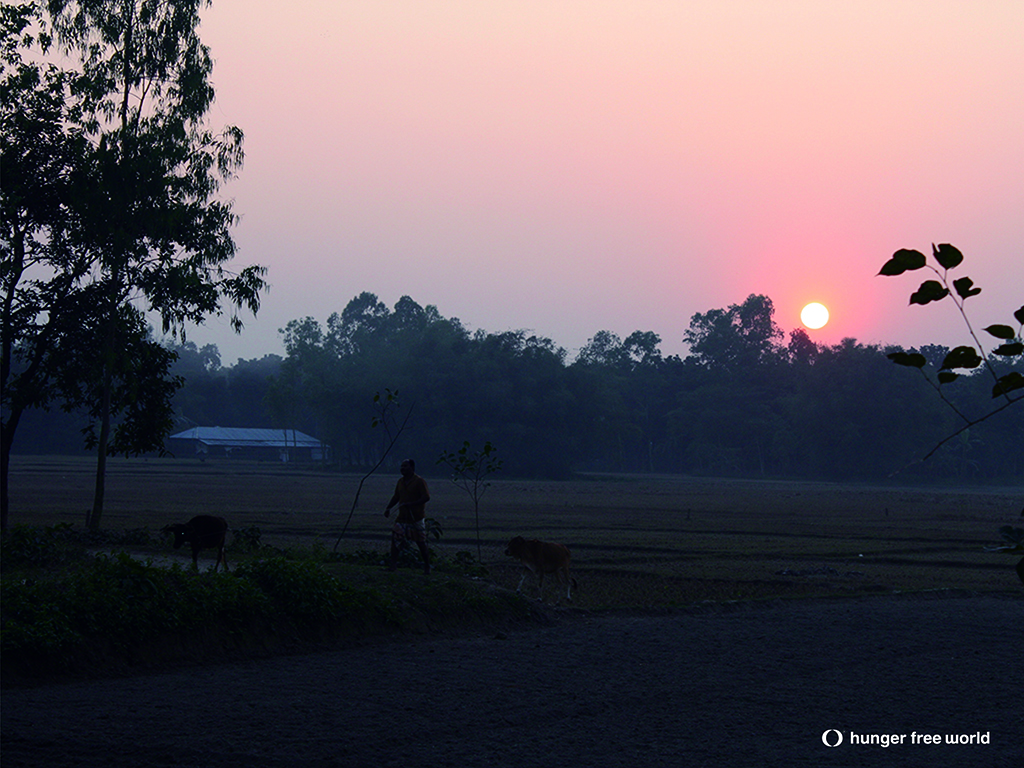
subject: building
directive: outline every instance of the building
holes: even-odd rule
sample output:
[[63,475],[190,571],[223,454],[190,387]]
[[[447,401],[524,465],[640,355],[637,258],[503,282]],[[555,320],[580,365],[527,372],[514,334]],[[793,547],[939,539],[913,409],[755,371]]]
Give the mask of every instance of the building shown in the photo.
[[203,427],[197,426],[168,437],[168,447],[172,454],[182,457],[197,455],[204,456],[283,461],[325,461],[330,459],[330,447],[316,438],[292,429],[270,429]]

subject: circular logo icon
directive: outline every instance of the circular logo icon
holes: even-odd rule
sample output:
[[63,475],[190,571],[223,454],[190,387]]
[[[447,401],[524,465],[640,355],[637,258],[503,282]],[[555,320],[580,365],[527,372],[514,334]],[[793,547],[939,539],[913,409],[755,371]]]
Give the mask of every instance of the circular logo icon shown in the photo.
[[840,731],[833,729],[829,729],[822,733],[822,741],[824,745],[830,748],[835,748],[842,744],[843,740],[843,736]]

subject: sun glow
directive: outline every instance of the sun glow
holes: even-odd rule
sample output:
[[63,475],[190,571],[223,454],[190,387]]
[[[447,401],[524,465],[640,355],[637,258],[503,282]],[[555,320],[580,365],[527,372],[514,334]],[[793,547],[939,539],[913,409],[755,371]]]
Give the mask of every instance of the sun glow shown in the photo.
[[819,329],[825,326],[829,320],[829,310],[823,305],[817,302],[813,302],[806,305],[801,312],[801,321],[808,329]]

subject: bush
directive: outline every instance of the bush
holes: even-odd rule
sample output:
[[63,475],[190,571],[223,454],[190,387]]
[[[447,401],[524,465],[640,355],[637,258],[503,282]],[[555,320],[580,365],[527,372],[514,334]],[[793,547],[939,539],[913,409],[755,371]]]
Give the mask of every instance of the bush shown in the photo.
[[261,547],[261,537],[262,533],[260,528],[256,526],[251,526],[243,529],[232,530],[232,539],[231,544],[227,547],[228,551],[239,553],[249,553],[258,551]]
[[169,569],[159,568],[121,552],[112,555],[100,554],[87,566],[78,570],[35,580],[27,578],[4,578],[2,584],[2,603],[0,609],[0,650],[29,649],[48,654],[63,654],[73,647],[100,638],[115,650],[123,653],[151,638],[169,633],[180,633],[205,625],[213,618],[239,623],[266,611],[267,599],[251,583],[223,574],[193,574],[176,565]]
[[[454,558],[448,557],[428,547],[428,551],[432,568],[436,572],[462,575],[479,578],[485,577],[488,573],[487,568],[478,562],[470,551],[456,551]],[[386,567],[390,560],[390,553],[386,550],[378,552],[370,550],[360,550],[350,553],[329,553],[324,557],[324,562],[339,562],[370,567]],[[397,567],[404,569],[421,570],[422,566],[421,556],[417,550],[411,547],[401,547],[399,551]]]
[[29,579],[4,579],[0,585],[0,651],[31,651],[45,655],[58,655],[82,640],[81,633],[74,629],[72,620],[65,611],[66,601],[63,597],[63,585],[35,582]]
[[[343,571],[365,586],[359,587],[326,571],[324,561],[343,561],[376,569],[386,557],[369,551],[345,556],[295,552],[259,557],[240,563],[232,573],[197,573],[176,563],[169,568],[154,566],[152,560],[141,561],[122,551],[90,557],[69,525],[40,530],[18,529],[3,539],[4,574],[0,582],[0,643],[5,681],[84,670],[93,675],[129,663],[211,659],[243,649],[261,654],[285,642],[320,642],[394,631],[410,626],[475,622],[503,613],[511,616],[522,609],[506,605],[472,582],[447,579],[398,579],[358,575],[353,569]],[[482,571],[469,553],[458,553],[454,559],[435,560],[448,570],[469,573]]]
[[87,547],[112,546],[157,547],[162,541],[145,528],[130,529],[123,531],[77,531],[71,523],[60,523],[53,526],[38,528],[22,525],[15,526],[0,539],[0,567],[3,573],[36,569],[50,570],[87,559]]
[[268,559],[249,561],[239,565],[234,573],[237,578],[248,580],[269,599],[275,612],[289,618],[298,624],[333,623],[346,614],[356,610],[383,606],[383,602],[370,599],[368,593],[361,593],[345,585],[335,577],[325,571],[319,563],[309,560],[295,561],[280,557],[273,557]]
[[67,523],[62,523],[55,526],[39,529],[21,525],[15,526],[0,539],[0,570],[5,573],[19,570],[55,568],[84,557],[84,548],[79,544],[72,525]]

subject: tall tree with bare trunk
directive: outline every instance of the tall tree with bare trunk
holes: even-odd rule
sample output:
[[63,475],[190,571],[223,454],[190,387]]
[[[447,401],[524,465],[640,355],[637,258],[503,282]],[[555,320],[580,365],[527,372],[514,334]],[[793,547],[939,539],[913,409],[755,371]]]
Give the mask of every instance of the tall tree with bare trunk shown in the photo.
[[[206,123],[213,97],[211,55],[196,33],[204,0],[42,0],[3,8],[3,195],[3,350],[4,356],[3,525],[8,519],[7,475],[14,432],[24,408],[44,406],[70,391],[85,391],[70,385],[68,359],[57,353],[84,323],[97,328],[94,366],[73,366],[91,376],[97,457],[96,490],[88,524],[100,527],[107,455],[115,451],[135,452],[140,446],[112,439],[115,412],[127,356],[140,351],[130,308],[160,316],[163,332],[181,336],[187,323],[200,322],[229,303],[232,326],[241,330],[240,309],[257,312],[266,269],[254,265],[232,274],[226,267],[236,250],[230,231],[236,220],[231,203],[219,198],[220,187],[242,167],[242,132],[233,126],[216,133]],[[45,165],[51,169],[42,194],[32,189]],[[153,434],[146,434],[141,443],[152,443]]]

